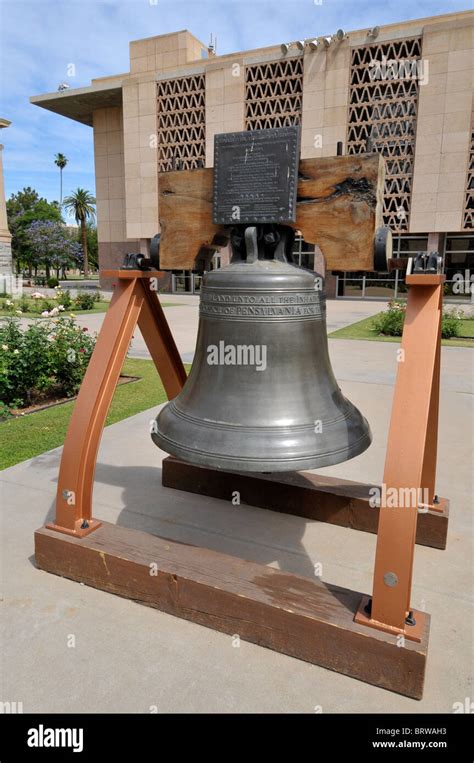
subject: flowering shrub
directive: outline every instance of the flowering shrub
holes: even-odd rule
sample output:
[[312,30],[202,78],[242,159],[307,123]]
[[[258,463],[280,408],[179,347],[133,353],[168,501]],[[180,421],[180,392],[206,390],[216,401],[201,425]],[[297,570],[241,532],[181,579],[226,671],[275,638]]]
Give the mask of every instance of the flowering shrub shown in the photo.
[[30,308],[30,304],[28,298],[23,294],[18,301],[18,310],[21,310],[22,314],[24,312],[28,312]]
[[92,309],[96,301],[101,301],[102,295],[98,292],[89,293],[80,291],[74,301],[69,290],[63,290],[60,285],[55,288],[55,292],[54,296],[49,297],[38,291],[33,292],[29,298],[25,293],[18,299],[0,297],[0,306],[1,310],[9,314],[30,313],[34,313],[43,317],[55,317],[58,313],[69,310],[73,307],[77,309],[84,310]]
[[394,336],[401,336],[402,334],[406,308],[404,304],[394,301],[390,301],[386,310],[374,319],[372,324],[375,330],[379,334]]
[[[388,303],[387,310],[383,312],[373,320],[372,324],[375,331],[379,334],[391,336],[401,336],[405,317],[406,305],[403,303],[392,301]],[[442,319],[441,333],[443,338],[450,338],[459,336],[463,312],[454,308],[443,310]]]
[[68,310],[72,304],[72,298],[69,290],[62,290],[60,285],[56,287],[56,300],[63,305],[64,309]]
[[76,393],[82,380],[95,344],[95,337],[90,336],[87,331],[76,324],[72,317],[63,316],[53,321],[36,321],[23,329],[16,318],[6,318],[0,322],[0,403],[8,407],[20,407],[31,403],[38,395],[54,391],[63,396],[70,396]]
[[3,300],[2,303],[2,310],[3,310],[9,313],[13,313],[15,306],[13,300],[7,298],[7,299]]
[[89,334],[87,328],[82,328],[75,323],[75,319],[70,317],[60,318],[55,324],[51,338],[51,348],[50,353],[54,378],[56,382],[66,396],[73,395],[78,391],[95,345],[95,338]]
[[41,313],[41,314],[48,313],[56,306],[52,299],[46,298],[41,301],[40,307]]
[[94,306],[96,300],[94,294],[89,292],[83,291],[78,291],[77,295],[74,300],[74,304],[78,309],[85,310],[92,309]]
[[460,322],[464,315],[463,311],[454,308],[443,311],[442,320],[442,338],[450,338],[459,336],[461,327],[461,322]]

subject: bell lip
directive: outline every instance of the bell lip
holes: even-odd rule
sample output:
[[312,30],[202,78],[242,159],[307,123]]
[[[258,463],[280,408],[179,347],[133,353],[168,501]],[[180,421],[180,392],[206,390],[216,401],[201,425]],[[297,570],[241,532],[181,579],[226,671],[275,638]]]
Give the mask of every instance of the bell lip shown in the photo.
[[296,459],[276,460],[238,459],[232,456],[228,457],[213,455],[186,448],[173,442],[158,432],[153,432],[151,436],[152,440],[160,449],[173,456],[188,463],[212,469],[227,471],[254,473],[271,472],[269,473],[290,472],[318,469],[346,462],[366,451],[372,442],[372,433],[366,420],[364,419],[367,429],[360,438],[344,451],[339,451],[315,457],[307,456]]

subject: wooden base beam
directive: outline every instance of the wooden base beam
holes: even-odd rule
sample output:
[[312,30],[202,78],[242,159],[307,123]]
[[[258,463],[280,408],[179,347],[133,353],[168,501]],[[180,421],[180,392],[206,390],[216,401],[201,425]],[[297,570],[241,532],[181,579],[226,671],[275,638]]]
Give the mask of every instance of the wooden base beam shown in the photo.
[[[370,506],[370,490],[374,485],[318,475],[308,472],[299,472],[280,474],[257,474],[228,472],[189,464],[170,456],[163,460],[163,486],[231,501],[233,491],[238,491],[242,503],[336,525],[373,533],[377,533],[379,508]],[[416,543],[441,549],[446,548],[449,510],[449,500],[441,498],[436,510],[419,513],[416,535]]]
[[400,637],[358,624],[354,619],[362,594],[202,548],[179,543],[139,531],[103,522],[92,534],[80,538],[43,528],[35,532],[36,565],[41,569],[134,600],[162,611],[272,649],[383,688],[417,699],[422,697],[429,632],[429,615],[425,620],[420,643],[407,640],[400,642]]

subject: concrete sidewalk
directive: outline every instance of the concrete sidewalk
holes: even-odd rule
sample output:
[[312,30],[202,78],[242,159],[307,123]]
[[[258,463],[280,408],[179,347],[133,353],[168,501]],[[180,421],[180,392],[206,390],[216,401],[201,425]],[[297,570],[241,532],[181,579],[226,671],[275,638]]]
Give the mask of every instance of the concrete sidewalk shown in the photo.
[[[161,712],[313,712],[317,705],[325,712],[452,712],[453,704],[470,698],[472,585],[472,352],[467,348],[443,348],[438,492],[452,500],[447,551],[417,546],[412,604],[431,613],[432,623],[424,700],[418,702],[245,642],[235,649],[231,637],[36,569],[33,556],[33,533],[52,513],[61,450],[57,449],[2,472],[3,586],[2,678],[0,700],[22,702],[24,712],[148,712],[155,707]],[[322,563],[322,580],[370,593],[376,536],[311,521],[162,488],[160,464],[163,454],[150,442],[149,425],[157,410],[149,410],[105,429],[99,454],[94,497],[94,514],[98,518],[229,553],[311,577],[316,563]],[[329,347],[335,372],[345,394],[360,407],[370,422],[375,440],[367,452],[352,461],[319,472],[347,478],[378,482],[382,476],[398,344],[332,340]]]

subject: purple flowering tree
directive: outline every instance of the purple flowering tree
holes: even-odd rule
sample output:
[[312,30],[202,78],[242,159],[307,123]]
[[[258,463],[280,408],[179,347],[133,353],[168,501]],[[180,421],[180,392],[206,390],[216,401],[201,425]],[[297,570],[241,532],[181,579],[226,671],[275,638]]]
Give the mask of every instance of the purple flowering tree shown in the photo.
[[55,221],[35,221],[27,228],[26,233],[30,245],[34,253],[34,260],[46,269],[46,278],[50,277],[51,268],[55,270],[59,279],[60,271],[64,272],[67,267],[78,267],[82,264],[83,256],[81,245],[69,236],[62,223]]

